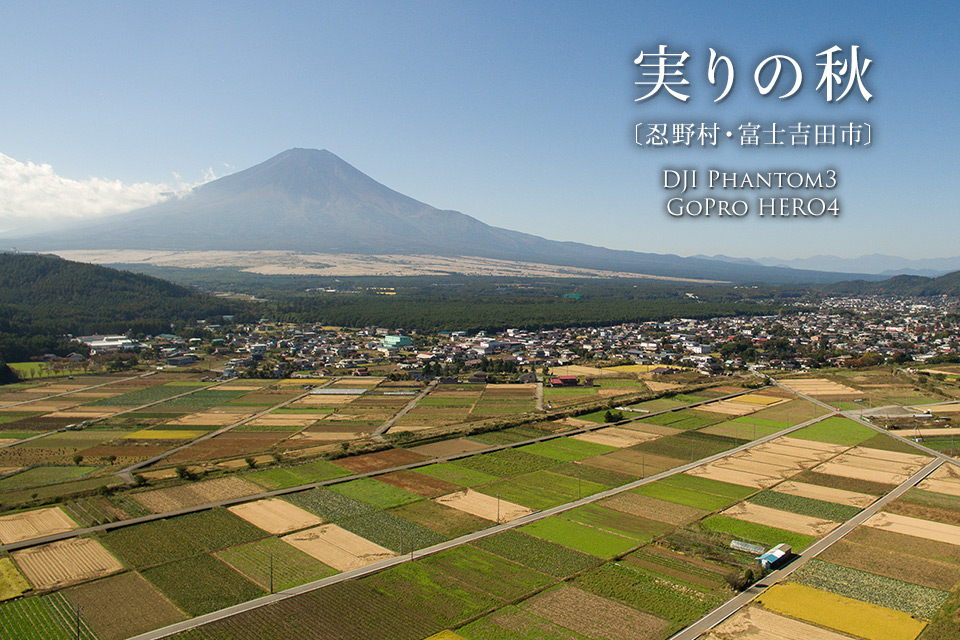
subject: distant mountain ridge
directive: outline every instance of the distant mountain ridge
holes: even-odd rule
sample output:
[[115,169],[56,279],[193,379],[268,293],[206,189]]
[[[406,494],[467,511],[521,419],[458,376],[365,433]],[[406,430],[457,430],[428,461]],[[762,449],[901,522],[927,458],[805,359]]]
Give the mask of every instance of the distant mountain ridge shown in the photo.
[[674,277],[773,283],[830,282],[853,278],[855,274],[833,273],[609,249],[573,242],[561,242],[491,226],[458,211],[440,210],[399,193],[372,179],[327,150],[291,149],[255,166],[203,185],[182,197],[52,234],[17,241],[29,249],[52,250],[75,249],[220,250],[249,251],[262,250],[367,254],[428,254],[452,256],[474,256]]

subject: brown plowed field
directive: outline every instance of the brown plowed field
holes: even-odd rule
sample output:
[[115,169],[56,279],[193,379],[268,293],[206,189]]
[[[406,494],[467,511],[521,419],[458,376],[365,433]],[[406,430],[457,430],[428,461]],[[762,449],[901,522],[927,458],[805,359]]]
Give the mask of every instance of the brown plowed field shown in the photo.
[[377,477],[378,480],[390,485],[424,497],[433,497],[452,493],[460,489],[458,485],[411,471],[399,471]]
[[256,494],[264,490],[260,487],[235,477],[228,477],[194,483],[181,486],[132,494],[133,498],[155,513],[163,513],[227,499]]
[[283,534],[324,523],[323,519],[292,504],[278,498],[272,498],[233,506],[228,508],[229,511],[271,534]]
[[369,471],[378,470],[425,460],[425,456],[403,449],[393,449],[385,451],[338,459],[334,463],[355,473],[361,473]]
[[637,494],[626,492],[601,501],[602,505],[620,512],[678,526],[694,521],[705,515],[706,511]]
[[864,508],[875,501],[876,497],[872,495],[792,481],[786,481],[774,487],[777,492],[850,506]]
[[773,613],[755,605],[742,610],[722,623],[705,635],[700,640],[851,640],[849,636]]
[[123,574],[71,588],[63,592],[71,603],[82,608],[82,616],[104,640],[120,640],[186,619],[185,615],[137,573],[128,572]]
[[524,602],[522,608],[546,619],[560,626],[591,638],[603,638],[611,640],[657,640],[665,636],[670,626],[668,622],[606,598],[588,593],[567,584],[540,594]]

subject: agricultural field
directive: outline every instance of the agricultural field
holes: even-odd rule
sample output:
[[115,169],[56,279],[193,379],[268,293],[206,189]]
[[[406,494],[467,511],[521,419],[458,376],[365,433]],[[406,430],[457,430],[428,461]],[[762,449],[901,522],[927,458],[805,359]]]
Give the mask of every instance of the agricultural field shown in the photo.
[[269,590],[272,582],[274,591],[279,591],[321,579],[334,574],[336,570],[323,564],[311,556],[276,538],[268,538],[263,540],[239,546],[216,553],[216,557],[264,589]]
[[602,558],[610,558],[624,553],[640,545],[637,539],[597,529],[593,527],[555,516],[520,527],[521,532],[585,553]]
[[[0,628],[18,640],[74,640],[78,637],[77,628],[77,614],[70,602],[59,592],[45,596],[20,599],[0,604]],[[79,636],[81,640],[100,640],[87,621],[81,618]]]
[[191,616],[198,616],[264,595],[266,591],[224,563],[209,555],[199,555],[168,563],[143,571],[142,575],[177,607]]

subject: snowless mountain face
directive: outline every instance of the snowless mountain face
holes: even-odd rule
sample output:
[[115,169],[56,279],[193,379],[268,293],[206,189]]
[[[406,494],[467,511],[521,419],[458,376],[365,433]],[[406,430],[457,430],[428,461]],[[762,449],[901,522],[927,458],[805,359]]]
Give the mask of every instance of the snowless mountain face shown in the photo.
[[202,185],[186,195],[125,214],[91,222],[63,232],[17,241],[26,248],[46,250],[81,249],[133,249],[191,251],[227,250],[234,251],[281,250],[307,253],[402,254],[428,254],[446,256],[474,256],[676,277],[739,281],[778,282],[821,282],[845,279],[842,274],[818,272],[670,255],[611,250],[578,243],[550,241],[533,235],[493,227],[460,212],[437,209],[385,187],[327,150],[290,149],[256,166]]

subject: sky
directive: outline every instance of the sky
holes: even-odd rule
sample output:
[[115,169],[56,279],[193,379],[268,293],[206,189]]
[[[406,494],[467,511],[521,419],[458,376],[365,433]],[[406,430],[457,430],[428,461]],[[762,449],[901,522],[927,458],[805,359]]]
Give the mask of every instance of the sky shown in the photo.
[[[487,223],[550,238],[646,252],[790,258],[826,254],[850,257],[879,252],[911,258],[959,256],[960,216],[957,203],[958,83],[960,4],[949,2],[484,2],[411,0],[404,2],[6,2],[0,8],[0,243],[18,233],[140,207],[265,160],[291,147],[327,149],[396,191],[440,208],[462,211]],[[708,172],[837,171],[837,189],[769,194],[748,190],[704,190],[679,194],[663,188],[665,169],[696,169],[702,185]],[[811,124],[869,123],[873,135],[870,147],[741,147],[738,126],[750,123],[782,127],[800,122]],[[829,102],[817,86],[822,72],[817,54],[836,44],[840,61],[849,58],[853,44],[871,62],[861,76],[870,102],[855,88],[840,102]],[[636,145],[636,124],[714,123],[736,134],[713,147]],[[657,53],[660,45],[689,54],[682,72],[689,101],[681,102],[662,89],[647,100],[637,56]],[[837,217],[758,217],[757,199],[765,195],[839,200]],[[672,197],[745,199],[752,209],[745,217],[672,217],[665,206]],[[800,66],[804,80],[793,98],[778,99],[793,83],[789,62],[770,95],[760,95],[753,73],[762,60],[775,55],[791,56]],[[719,70],[716,87],[707,80],[711,48],[733,60],[734,89],[716,104],[726,77]]]

